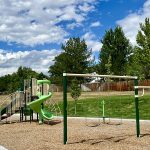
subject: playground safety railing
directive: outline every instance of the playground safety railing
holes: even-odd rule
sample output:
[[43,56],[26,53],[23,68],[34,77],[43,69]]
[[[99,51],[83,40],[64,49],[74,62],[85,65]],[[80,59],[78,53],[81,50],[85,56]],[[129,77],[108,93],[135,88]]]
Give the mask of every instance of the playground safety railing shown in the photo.
[[6,105],[4,100],[3,105],[1,105],[0,112],[0,121],[2,120],[2,116],[5,114],[6,114],[6,118],[12,115],[17,111],[19,111],[19,110],[23,104],[23,97],[22,92],[18,92],[18,91],[14,93],[12,93],[6,97],[8,98],[6,99],[10,99],[10,103]]

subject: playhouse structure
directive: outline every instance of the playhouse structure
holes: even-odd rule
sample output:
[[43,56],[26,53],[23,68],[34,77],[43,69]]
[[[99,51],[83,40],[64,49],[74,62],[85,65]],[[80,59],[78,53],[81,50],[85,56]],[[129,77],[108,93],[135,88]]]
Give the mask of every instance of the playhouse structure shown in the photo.
[[[17,91],[5,97],[4,100],[3,104],[1,105],[0,112],[0,121],[4,119],[7,121],[7,118],[16,113],[19,113],[20,115],[20,121],[25,121],[27,120],[27,116],[30,116],[30,123],[33,119],[33,112],[36,113],[37,113],[37,121],[38,119],[39,123],[42,123],[45,118],[45,120],[49,120],[53,119],[53,113],[48,111],[44,107],[44,102],[48,100],[51,100],[52,93],[50,91],[50,81],[48,80],[38,80],[34,78],[30,79],[24,80],[24,85],[21,89],[23,90]],[[55,107],[54,103],[53,106],[54,107]],[[54,108],[55,110],[57,109],[55,108]]]

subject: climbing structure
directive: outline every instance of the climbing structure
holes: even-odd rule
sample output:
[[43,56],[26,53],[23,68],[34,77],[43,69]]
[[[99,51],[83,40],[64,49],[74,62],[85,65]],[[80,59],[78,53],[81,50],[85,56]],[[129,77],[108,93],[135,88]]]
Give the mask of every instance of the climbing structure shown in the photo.
[[[44,120],[42,119],[47,119],[49,120],[53,118],[53,113],[55,116],[61,114],[60,108],[59,108],[58,104],[51,99],[50,98],[52,94],[51,92],[50,94],[50,81],[48,80],[38,80],[34,78],[30,79],[24,80],[24,84],[23,91],[17,91],[9,95],[5,96],[3,96],[0,100],[0,121],[4,119],[5,118],[9,117],[15,113],[17,112],[20,113],[20,121],[25,121],[29,119],[29,117],[31,122],[33,119],[33,113],[37,113],[37,121],[38,119],[40,123]],[[47,105],[44,109],[44,106],[45,100]]]
[[0,111],[0,121],[7,118],[8,117],[16,113],[17,111],[18,113],[21,109],[22,106],[23,108],[24,93],[20,91],[21,92],[17,91],[15,92],[10,94],[6,96],[1,98]]

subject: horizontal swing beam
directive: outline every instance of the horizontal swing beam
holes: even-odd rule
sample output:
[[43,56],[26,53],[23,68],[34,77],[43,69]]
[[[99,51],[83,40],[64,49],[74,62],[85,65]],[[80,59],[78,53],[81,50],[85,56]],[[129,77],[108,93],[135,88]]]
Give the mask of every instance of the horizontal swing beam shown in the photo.
[[138,77],[136,76],[124,76],[110,75],[101,75],[95,74],[97,75],[87,74],[82,74],[68,73],[63,73],[63,76],[67,76],[70,77],[68,76],[81,77],[102,77],[115,78],[129,79],[138,79]]

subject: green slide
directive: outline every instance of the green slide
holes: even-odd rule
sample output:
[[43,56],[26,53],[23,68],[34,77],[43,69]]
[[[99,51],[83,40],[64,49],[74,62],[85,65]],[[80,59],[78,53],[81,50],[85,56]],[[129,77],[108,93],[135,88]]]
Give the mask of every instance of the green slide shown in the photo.
[[[48,95],[41,95],[40,91],[38,94],[37,92],[38,97],[40,98],[27,104],[34,112],[39,113],[39,123],[42,123],[42,120],[45,119],[49,120],[53,119],[53,115],[52,113],[47,111],[48,110],[42,109],[42,103],[47,100],[52,96],[52,94],[50,91]],[[39,80],[38,79],[37,84],[41,84],[45,83],[50,84],[50,81],[48,80]]]

